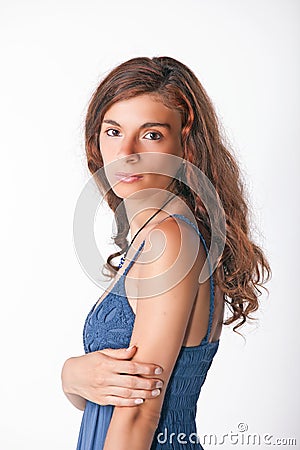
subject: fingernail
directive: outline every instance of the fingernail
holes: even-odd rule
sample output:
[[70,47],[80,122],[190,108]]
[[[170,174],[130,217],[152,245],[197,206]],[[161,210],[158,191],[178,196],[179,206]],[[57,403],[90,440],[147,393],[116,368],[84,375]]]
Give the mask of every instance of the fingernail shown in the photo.
[[156,389],[152,391],[152,396],[156,396],[160,394],[160,389]]
[[140,404],[143,403],[144,400],[142,399],[136,399],[135,402],[136,404]]
[[158,381],[156,384],[156,388],[161,388],[163,386],[163,382],[162,381]]
[[126,348],[126,351],[128,351],[132,350],[135,346],[136,345],[131,345],[130,347]]
[[158,366],[155,370],[155,374],[161,374],[162,373],[162,369],[159,367]]

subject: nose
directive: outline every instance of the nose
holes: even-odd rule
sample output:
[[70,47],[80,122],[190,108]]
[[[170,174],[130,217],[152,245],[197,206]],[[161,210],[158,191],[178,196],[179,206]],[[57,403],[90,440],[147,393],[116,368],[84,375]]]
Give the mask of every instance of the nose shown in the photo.
[[118,159],[122,158],[126,156],[129,157],[125,160],[136,160],[137,158],[136,153],[137,155],[138,149],[134,137],[130,138],[131,137],[125,137],[127,138],[123,138],[120,144],[119,151],[118,149],[117,155]]

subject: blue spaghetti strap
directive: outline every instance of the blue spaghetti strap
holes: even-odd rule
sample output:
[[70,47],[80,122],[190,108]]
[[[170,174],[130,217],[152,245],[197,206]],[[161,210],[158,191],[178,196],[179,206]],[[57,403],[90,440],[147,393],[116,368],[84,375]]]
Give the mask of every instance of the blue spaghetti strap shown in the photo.
[[145,244],[145,240],[143,240],[135,254],[124,271],[122,275],[122,276],[126,276],[128,272],[134,263],[138,255],[141,251]]

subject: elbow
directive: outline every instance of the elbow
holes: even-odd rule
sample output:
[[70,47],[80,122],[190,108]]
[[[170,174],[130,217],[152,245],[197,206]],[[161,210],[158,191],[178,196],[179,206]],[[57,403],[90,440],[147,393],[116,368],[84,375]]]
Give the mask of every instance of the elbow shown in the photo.
[[[146,428],[149,430],[155,431],[159,423],[160,417],[160,412],[154,410],[147,407],[147,405],[145,402],[141,405],[129,408],[123,408],[120,412],[125,415],[124,419],[127,420],[127,426],[130,427],[135,426],[139,428]],[[154,400],[149,400],[152,401]]]
[[147,404],[144,403],[135,409],[135,413],[134,422],[135,423],[143,427],[146,427],[154,432],[158,426],[160,418],[160,412],[149,408],[147,408]]

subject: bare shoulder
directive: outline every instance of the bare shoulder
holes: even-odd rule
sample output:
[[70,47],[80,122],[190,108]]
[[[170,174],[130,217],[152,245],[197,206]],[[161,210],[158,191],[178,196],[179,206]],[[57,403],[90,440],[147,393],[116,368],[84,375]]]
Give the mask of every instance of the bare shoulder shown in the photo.
[[179,250],[184,246],[185,250],[190,247],[194,247],[196,243],[199,248],[199,237],[194,228],[189,224],[182,220],[175,217],[169,216],[161,222],[153,227],[150,231],[146,237],[146,245],[154,245],[160,248],[162,244],[166,247],[166,251],[171,254]]
[[198,235],[194,228],[183,220],[170,216],[154,226],[147,234],[145,240],[145,246],[143,252],[143,264],[139,265],[139,277],[144,278],[151,275],[152,277],[158,274],[167,272],[173,278],[182,278],[195,266],[195,270],[199,271],[205,259],[205,252]]

